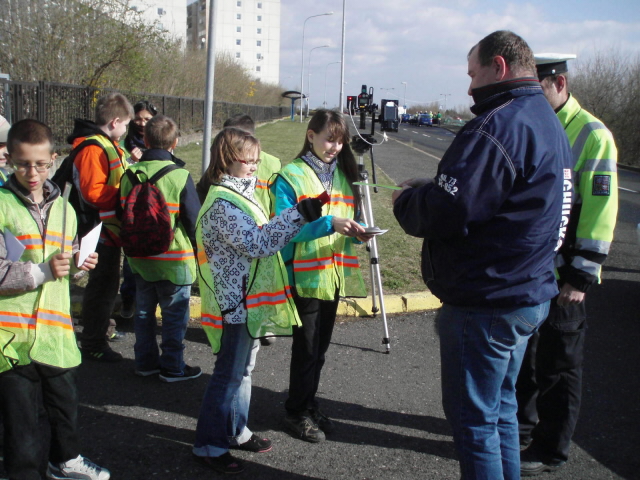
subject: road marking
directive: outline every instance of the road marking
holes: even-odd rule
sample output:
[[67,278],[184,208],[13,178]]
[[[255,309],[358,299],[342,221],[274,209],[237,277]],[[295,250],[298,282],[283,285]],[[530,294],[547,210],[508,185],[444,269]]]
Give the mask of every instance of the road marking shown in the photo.
[[423,134],[423,136],[430,138],[431,138],[431,136],[426,134]]
[[439,162],[441,158],[424,151],[397,139],[389,136],[389,140],[392,140],[414,150],[434,159]]
[[629,189],[622,187],[618,187],[619,190],[625,191],[633,193],[640,193],[640,192],[635,190]]
[[412,132],[412,133],[419,134],[419,132],[413,131]]

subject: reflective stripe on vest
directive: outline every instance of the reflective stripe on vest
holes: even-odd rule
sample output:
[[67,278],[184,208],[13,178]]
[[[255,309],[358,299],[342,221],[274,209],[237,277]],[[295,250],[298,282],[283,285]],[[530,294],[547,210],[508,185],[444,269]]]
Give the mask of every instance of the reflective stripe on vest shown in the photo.
[[[247,312],[246,325],[251,338],[258,338],[267,335],[291,336],[293,325],[301,325],[287,280],[287,273],[279,253],[271,256],[252,260],[247,284],[249,289],[245,301]],[[219,351],[224,328],[221,310],[215,295],[215,281],[207,257],[203,237],[203,218],[211,209],[216,199],[223,199],[231,203],[253,219],[257,226],[261,226],[268,222],[265,212],[259,206],[237,193],[225,187],[215,185],[210,188],[206,199],[200,211],[196,229],[196,234],[198,245],[198,274],[200,285],[202,308],[202,326],[206,333],[214,353]]]

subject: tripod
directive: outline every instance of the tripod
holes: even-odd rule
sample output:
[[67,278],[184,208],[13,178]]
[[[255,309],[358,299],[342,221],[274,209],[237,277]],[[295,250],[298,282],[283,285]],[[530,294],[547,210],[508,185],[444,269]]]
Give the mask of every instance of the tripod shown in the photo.
[[[360,181],[366,184],[358,187],[360,191],[361,204],[360,206],[364,221],[367,226],[371,227],[375,226],[369,188],[369,174],[365,168],[364,161],[364,154],[368,151],[371,159],[374,183],[376,183],[375,178],[375,166],[371,144],[376,142],[372,135],[363,135],[362,138],[355,136],[351,145],[358,157],[358,168]],[[385,354],[390,354],[390,344],[381,278],[376,236],[374,236],[367,244],[367,251],[369,252],[370,266],[370,273],[372,288],[372,312],[375,317],[379,310],[382,315],[384,334],[382,343],[386,348]],[[380,309],[378,309],[378,300],[380,305]]]

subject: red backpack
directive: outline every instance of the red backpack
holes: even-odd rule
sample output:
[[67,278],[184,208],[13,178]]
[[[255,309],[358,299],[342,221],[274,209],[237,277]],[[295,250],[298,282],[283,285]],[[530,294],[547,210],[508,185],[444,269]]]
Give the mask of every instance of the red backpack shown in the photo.
[[132,187],[126,198],[121,219],[120,237],[125,255],[132,257],[147,257],[161,254],[167,251],[173,240],[175,227],[171,228],[171,217],[163,194],[155,185],[159,179],[171,171],[180,168],[174,163],[163,168],[150,178],[145,181],[139,179],[136,172],[130,169],[126,170],[125,174],[131,183]]

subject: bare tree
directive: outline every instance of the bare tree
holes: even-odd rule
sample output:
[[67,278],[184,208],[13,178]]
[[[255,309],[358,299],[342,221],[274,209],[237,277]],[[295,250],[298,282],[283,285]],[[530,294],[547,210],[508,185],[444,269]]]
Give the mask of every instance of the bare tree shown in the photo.
[[574,70],[569,79],[570,90],[580,102],[581,106],[603,121],[613,133],[619,152],[619,159],[620,163],[632,165],[640,165],[640,89],[640,55],[631,56],[615,51],[599,52],[587,60],[577,62]]

